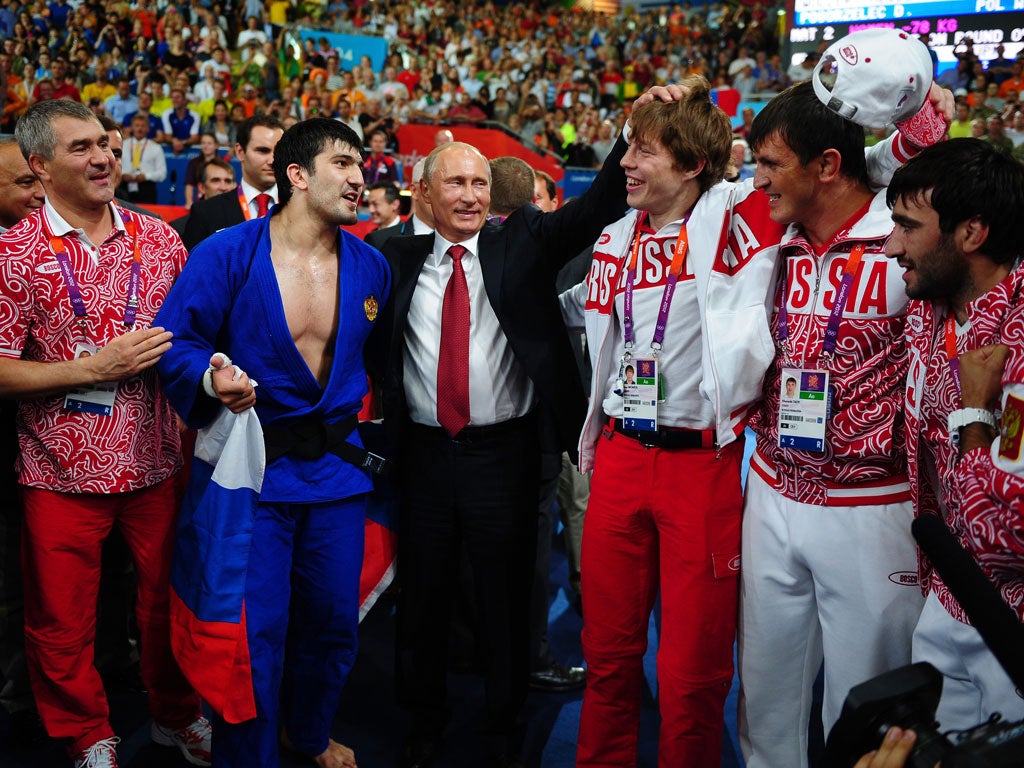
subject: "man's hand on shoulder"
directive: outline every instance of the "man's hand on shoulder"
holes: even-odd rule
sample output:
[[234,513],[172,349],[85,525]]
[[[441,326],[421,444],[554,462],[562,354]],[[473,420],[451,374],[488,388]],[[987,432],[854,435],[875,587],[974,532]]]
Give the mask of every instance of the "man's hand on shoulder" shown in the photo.
[[92,356],[80,358],[82,364],[89,367],[94,377],[94,382],[119,381],[136,375],[156,364],[164,353],[170,349],[173,334],[161,327],[135,330],[115,338]]

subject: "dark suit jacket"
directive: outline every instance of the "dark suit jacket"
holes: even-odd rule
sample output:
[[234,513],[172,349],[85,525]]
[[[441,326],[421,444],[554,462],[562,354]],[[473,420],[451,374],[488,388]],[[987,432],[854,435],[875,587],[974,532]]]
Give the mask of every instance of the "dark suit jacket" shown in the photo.
[[393,237],[411,235],[415,234],[414,230],[413,217],[410,215],[408,219],[388,227],[369,232],[364,238],[365,242],[378,250],[382,250],[385,243]]
[[[487,296],[517,359],[535,385],[541,408],[553,418],[555,426],[554,444],[543,444],[544,450],[567,451],[574,457],[587,405],[555,294],[555,278],[559,268],[596,240],[603,227],[620,218],[626,209],[625,175],[619,164],[627,146],[620,138],[589,191],[554,212],[545,214],[532,204],[522,207],[500,224],[484,226],[478,242],[481,271]],[[374,354],[383,352],[380,348],[369,350],[371,366],[383,366],[382,391],[385,424],[400,457],[402,429],[407,419],[402,362],[405,325],[417,279],[434,244],[434,235],[390,238],[382,249],[393,271],[393,288],[385,313],[385,323],[377,330],[388,339],[378,336],[370,342],[382,345],[385,358],[374,360]]]
[[245,217],[239,204],[238,189],[198,201],[191,207],[183,238],[184,246],[190,251],[201,241],[220,230],[244,222]]
[[185,214],[185,215],[173,220],[169,222],[169,225],[184,239],[185,234],[190,216],[189,214]]

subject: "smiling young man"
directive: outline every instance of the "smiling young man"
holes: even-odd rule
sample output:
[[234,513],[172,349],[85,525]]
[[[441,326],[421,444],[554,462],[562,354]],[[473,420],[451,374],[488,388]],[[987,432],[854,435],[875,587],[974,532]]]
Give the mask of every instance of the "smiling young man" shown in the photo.
[[[355,659],[366,495],[373,485],[366,471],[349,462],[360,450],[354,422],[367,388],[361,349],[389,293],[390,273],[382,255],[338,227],[354,223],[363,185],[360,140],[350,128],[329,118],[312,118],[289,128],[275,148],[274,165],[281,202],[269,216],[248,221],[205,240],[192,254],[159,317],[176,334],[172,353],[159,367],[168,398],[191,427],[206,426],[225,406],[236,414],[254,406],[264,429],[268,458],[243,575],[244,607],[252,685],[236,685],[230,705],[242,714],[228,722],[224,711],[217,712],[219,730],[213,753],[214,765],[242,768],[277,768],[279,738],[323,768],[355,768],[353,752],[328,738],[343,683]],[[258,396],[249,377],[216,355],[224,353],[259,381]],[[179,560],[199,569],[202,563],[186,557]]]
[[177,746],[193,764],[209,765],[210,727],[200,715],[200,700],[182,675],[170,652],[168,573],[176,512],[175,475],[181,464],[179,436],[170,406],[161,393],[152,367],[170,346],[171,334],[154,325],[154,316],[187,257],[180,241],[167,224],[114,206],[113,158],[107,133],[86,106],[66,100],[49,100],[33,106],[19,121],[16,135],[23,154],[46,191],[46,204],[0,237],[0,292],[8,309],[0,326],[0,394],[19,401],[20,478],[25,517],[23,538],[26,646],[33,690],[41,718],[51,737],[62,739],[76,766],[116,766],[116,744],[102,683],[93,663],[101,548],[113,525],[118,525],[133,556],[139,581],[137,615],[143,639],[141,670],[154,720],[151,737],[158,743]]
[[[676,110],[660,104],[637,109],[629,125],[637,137],[624,159],[629,204],[638,210],[605,230],[595,247],[589,280],[562,296],[568,325],[580,328],[584,317],[595,372],[590,409],[580,443],[581,471],[594,470],[584,545],[584,649],[589,668],[576,765],[635,765],[647,621],[654,597],[660,588],[663,610],[659,665],[662,715],[658,765],[716,765],[720,760],[723,703],[732,675],[732,645],[738,589],[741,506],[739,468],[743,428],[762,392],[762,378],[774,356],[769,327],[779,247],[786,225],[773,216],[779,198],[756,192],[754,183],[719,183],[729,154],[730,131],[722,132],[721,113],[711,107],[704,79],[688,78],[681,84],[693,92]],[[867,151],[873,175],[888,179],[897,165],[897,140]],[[679,506],[677,477],[696,478],[693,504]],[[631,367],[647,390],[625,386]],[[623,466],[628,476],[654,478],[641,484],[622,481]],[[672,558],[662,558],[664,541],[672,539]],[[866,156],[861,142],[857,149],[863,166]],[[698,526],[697,542],[686,526]]]
[[[605,229],[596,243],[590,278],[573,291],[577,315],[584,306],[594,372],[591,403],[581,443],[582,470],[594,466],[582,547],[583,651],[588,666],[576,766],[635,766],[648,623],[656,595],[661,594],[662,620],[658,659],[660,725],[659,766],[708,766],[720,763],[724,703],[732,673],[732,651],[736,622],[743,444],[716,414],[732,414],[741,404],[722,391],[718,376],[741,376],[734,356],[741,348],[708,329],[706,299],[720,248],[723,206],[732,189],[709,191],[723,179],[732,140],[728,117],[711,102],[706,80],[690,79],[688,95],[677,103],[654,102],[635,109],[630,121],[630,147],[620,161],[626,176],[627,203],[634,211]],[[767,332],[762,297],[759,322],[736,321],[753,335]],[[703,384],[722,395],[721,410],[700,392]],[[687,477],[687,498],[680,500],[678,480]],[[753,286],[764,294],[771,273]]]
[[[1024,621],[1024,538],[1021,534],[1021,504],[1024,499],[1024,463],[1020,427],[1024,411],[1024,273],[1020,261],[1024,232],[1024,167],[997,149],[977,139],[957,139],[924,151],[896,173],[886,193],[895,226],[885,251],[903,267],[906,292],[911,299],[906,323],[910,362],[904,406],[910,479],[916,514],[941,515],[1019,619]],[[935,716],[943,730],[969,728],[999,711],[1007,722],[1024,717],[1024,699],[973,626],[939,574],[922,559],[922,581],[928,597],[913,637],[913,660],[930,662],[944,674],[942,694]],[[992,411],[1001,411],[1001,424]]]
[[[594,247],[594,259],[587,280],[562,296],[567,325],[586,328],[595,373],[589,411],[580,441],[581,472],[593,469],[583,548],[584,654],[589,667],[577,756],[577,766],[635,765],[648,621],[656,594],[661,593],[662,621],[658,666],[661,716],[659,766],[719,764],[724,701],[733,672],[732,655],[738,597],[742,432],[772,355],[767,320],[781,226],[768,217],[767,200],[750,186],[722,183],[732,140],[727,117],[710,102],[708,81],[691,76],[680,84],[688,91],[677,104],[653,103],[636,109],[630,123],[631,147],[623,158],[628,203],[635,211],[605,229]],[[681,506],[677,479],[685,475],[693,492]]]

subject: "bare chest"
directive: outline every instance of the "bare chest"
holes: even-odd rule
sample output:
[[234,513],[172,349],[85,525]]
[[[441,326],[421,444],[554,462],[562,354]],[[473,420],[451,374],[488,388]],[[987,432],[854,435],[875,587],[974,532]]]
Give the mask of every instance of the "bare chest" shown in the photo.
[[336,259],[309,261],[290,259],[279,262],[275,258],[274,266],[288,328],[293,341],[314,375],[323,383],[329,370],[338,323],[338,271]]

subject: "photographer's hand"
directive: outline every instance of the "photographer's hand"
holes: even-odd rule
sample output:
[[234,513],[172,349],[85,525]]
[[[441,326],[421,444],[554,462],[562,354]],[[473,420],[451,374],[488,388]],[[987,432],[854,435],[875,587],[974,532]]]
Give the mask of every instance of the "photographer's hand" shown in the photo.
[[894,726],[887,732],[879,749],[866,754],[857,762],[854,768],[903,768],[916,740],[916,733],[911,730],[903,730]]

